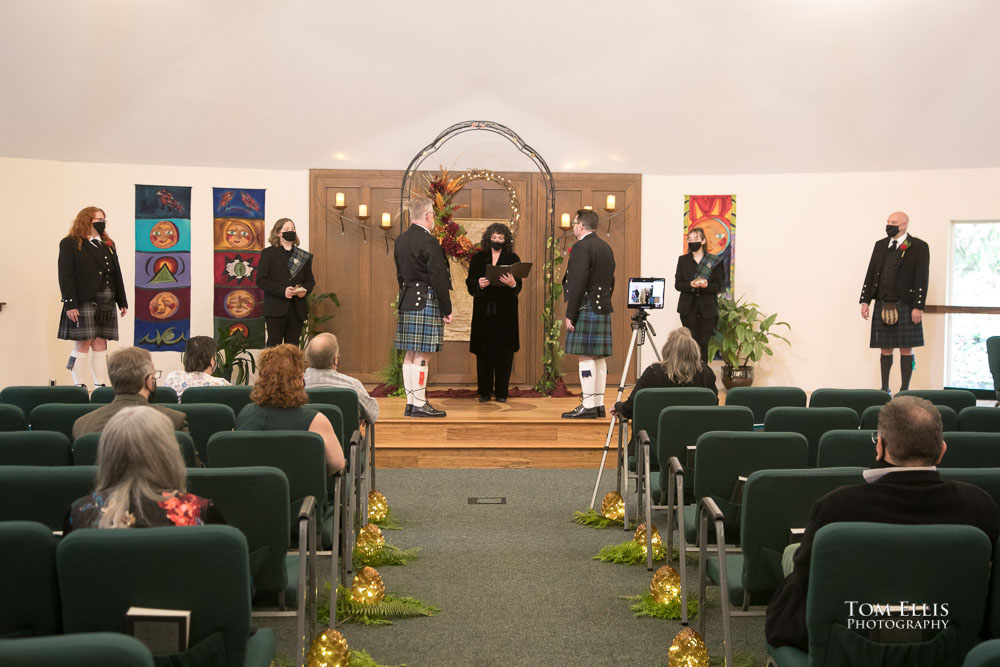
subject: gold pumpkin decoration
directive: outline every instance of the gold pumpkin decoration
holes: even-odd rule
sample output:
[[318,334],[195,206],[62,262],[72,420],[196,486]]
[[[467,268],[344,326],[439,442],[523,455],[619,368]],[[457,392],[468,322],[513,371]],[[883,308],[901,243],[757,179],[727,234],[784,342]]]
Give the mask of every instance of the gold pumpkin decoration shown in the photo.
[[611,491],[604,496],[601,506],[601,515],[607,519],[614,521],[619,521],[623,520],[625,512],[624,500],[620,494],[616,491]]
[[385,585],[379,573],[373,567],[367,566],[361,569],[355,577],[353,581],[350,594],[353,602],[373,606],[381,602],[385,594]]
[[350,652],[345,638],[336,630],[328,629],[317,635],[311,646],[308,656],[308,667],[349,667],[350,661]]
[[367,556],[372,556],[385,546],[385,539],[380,529],[375,524],[369,523],[361,529],[356,541],[356,546],[361,552]]
[[[652,528],[652,535],[651,540],[654,558],[661,556],[664,552],[662,541],[658,530],[655,525]],[[641,523],[637,528],[633,538],[636,543],[641,545],[645,557],[646,553],[646,523]]]
[[698,632],[691,628],[683,628],[675,637],[668,651],[668,667],[709,667],[709,656],[703,639]]
[[669,565],[666,565],[661,567],[655,572],[650,585],[650,592],[653,599],[658,603],[664,604],[672,602],[678,599],[680,595],[681,584],[680,577],[677,571]]
[[368,493],[368,521],[382,521],[387,516],[388,508],[388,503],[384,495],[380,492],[373,489]]

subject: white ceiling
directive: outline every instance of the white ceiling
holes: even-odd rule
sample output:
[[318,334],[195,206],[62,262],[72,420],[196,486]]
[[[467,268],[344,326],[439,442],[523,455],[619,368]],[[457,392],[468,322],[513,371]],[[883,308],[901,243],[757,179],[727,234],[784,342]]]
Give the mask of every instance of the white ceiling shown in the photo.
[[[604,171],[658,174],[720,174],[893,170],[1000,166],[1000,135],[996,128],[1000,98],[1000,2],[987,0],[663,0],[609,2],[533,0],[422,2],[299,0],[0,0],[0,156],[56,160],[280,169],[341,168],[403,169],[413,155],[444,128],[460,120],[488,119],[510,126],[545,157],[553,171]],[[528,169],[532,166],[498,138],[477,133],[462,136],[431,160],[448,166]]]

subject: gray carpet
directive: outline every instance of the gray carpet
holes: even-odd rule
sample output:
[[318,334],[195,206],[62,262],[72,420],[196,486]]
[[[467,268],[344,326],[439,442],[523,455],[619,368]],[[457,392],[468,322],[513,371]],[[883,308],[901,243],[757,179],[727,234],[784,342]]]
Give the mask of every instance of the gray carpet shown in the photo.
[[[380,664],[420,666],[441,665],[666,665],[668,648],[681,622],[634,618],[622,595],[638,595],[648,589],[651,573],[643,566],[610,565],[593,559],[601,547],[632,537],[620,528],[597,530],[572,523],[572,512],[587,507],[597,472],[592,470],[392,470],[379,470],[377,481],[404,530],[384,532],[388,540],[401,548],[422,547],[421,558],[405,567],[379,568],[390,594],[408,594],[442,609],[435,617],[398,620],[391,626],[369,627],[347,623],[339,627],[352,648],[365,648]],[[764,665],[763,617],[734,619],[734,650],[740,656]],[[722,627],[718,603],[708,603],[707,646],[713,658],[722,655]],[[257,623],[275,628],[279,638],[279,655],[294,656],[294,625],[290,622],[259,619]],[[469,505],[468,497],[506,497],[507,505]],[[606,473],[598,499],[613,486],[613,473]],[[693,592],[698,584],[693,566],[688,572]],[[655,517],[659,528],[664,531],[664,515]]]

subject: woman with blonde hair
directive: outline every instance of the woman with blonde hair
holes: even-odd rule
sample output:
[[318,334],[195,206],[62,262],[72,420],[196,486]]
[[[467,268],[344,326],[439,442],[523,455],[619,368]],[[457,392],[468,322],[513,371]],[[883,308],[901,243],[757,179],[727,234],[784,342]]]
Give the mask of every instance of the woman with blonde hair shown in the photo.
[[326,416],[314,409],[303,407],[310,399],[305,391],[305,361],[303,352],[296,346],[289,344],[282,344],[263,350],[258,361],[259,375],[250,397],[252,402],[241,410],[237,418],[235,430],[252,431],[281,430],[307,430],[321,435],[325,444],[327,469],[330,475],[344,469],[345,463],[342,448],[331,423]]
[[636,383],[634,388],[627,400],[615,403],[612,414],[629,419],[633,418],[634,397],[639,390],[645,388],[690,387],[702,387],[711,388],[717,395],[716,378],[714,372],[701,358],[699,346],[687,328],[681,327],[670,332],[661,352],[661,360],[648,366]]
[[71,506],[64,524],[64,533],[81,528],[120,528],[201,525],[207,523],[226,523],[211,501],[186,492],[186,470],[170,419],[152,407],[140,406],[122,409],[105,426],[100,438],[97,454],[97,473],[95,489],[92,493],[76,500]]

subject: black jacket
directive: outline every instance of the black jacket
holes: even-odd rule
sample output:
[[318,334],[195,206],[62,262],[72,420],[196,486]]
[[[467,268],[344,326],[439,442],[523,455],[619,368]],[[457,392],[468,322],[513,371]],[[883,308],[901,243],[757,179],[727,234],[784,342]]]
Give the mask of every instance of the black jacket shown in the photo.
[[308,307],[305,297],[294,296],[290,299],[285,298],[285,287],[301,284],[307,291],[307,295],[313,291],[315,284],[312,268],[312,256],[294,276],[290,275],[288,264],[290,252],[278,245],[265,248],[261,253],[258,266],[257,286],[264,291],[263,313],[265,317],[283,317],[289,313],[290,306],[294,308],[294,315],[302,322],[308,317]]
[[627,399],[615,405],[626,419],[632,419],[634,408],[634,398],[639,389],[650,388],[693,387],[703,387],[711,389],[718,395],[715,372],[703,361],[699,370],[689,383],[678,384],[668,379],[665,374],[661,363],[655,362],[648,366],[636,382],[634,388]]
[[[484,288],[479,287],[478,280],[485,276],[487,266],[492,260],[492,251],[488,248],[475,254],[470,260],[466,283],[469,294],[473,296],[473,306],[470,336],[470,352],[478,354],[486,351],[493,345],[512,352],[519,350],[518,310],[518,295],[522,288],[522,281],[518,279],[514,288],[503,285],[491,285]],[[519,256],[511,251],[501,251],[497,265],[508,265],[520,262]]]
[[399,311],[420,311],[426,306],[427,286],[432,287],[438,300],[442,317],[451,314],[452,308],[450,296],[451,284],[449,264],[444,250],[432,234],[420,226],[412,224],[407,230],[396,239],[394,252],[399,290]]
[[721,260],[714,266],[708,280],[708,288],[692,288],[690,284],[696,277],[698,265],[690,252],[678,258],[675,274],[675,289],[680,292],[677,309],[678,313],[685,316],[690,315],[696,315],[705,318],[713,318],[718,316],[717,296],[723,287],[725,266]]
[[94,301],[97,293],[106,276],[115,296],[115,301],[119,308],[128,308],[128,303],[118,258],[116,251],[102,243],[99,249],[88,241],[84,241],[78,249],[79,239],[72,237],[64,237],[59,245],[58,269],[61,298],[65,310],[78,309],[80,304]]
[[615,259],[611,247],[593,231],[572,246],[562,283],[566,305],[566,317],[576,324],[584,297],[588,298],[591,310],[599,314],[609,314],[613,312],[612,297],[614,287]]
[[[901,302],[911,304],[915,309],[923,310],[926,304],[929,270],[929,249],[927,243],[909,234],[905,240],[911,244],[903,253],[902,260],[896,275],[896,287]],[[890,244],[890,240],[887,236],[875,243],[866,274],[859,303],[869,303],[879,295],[879,279],[886,253]]]

